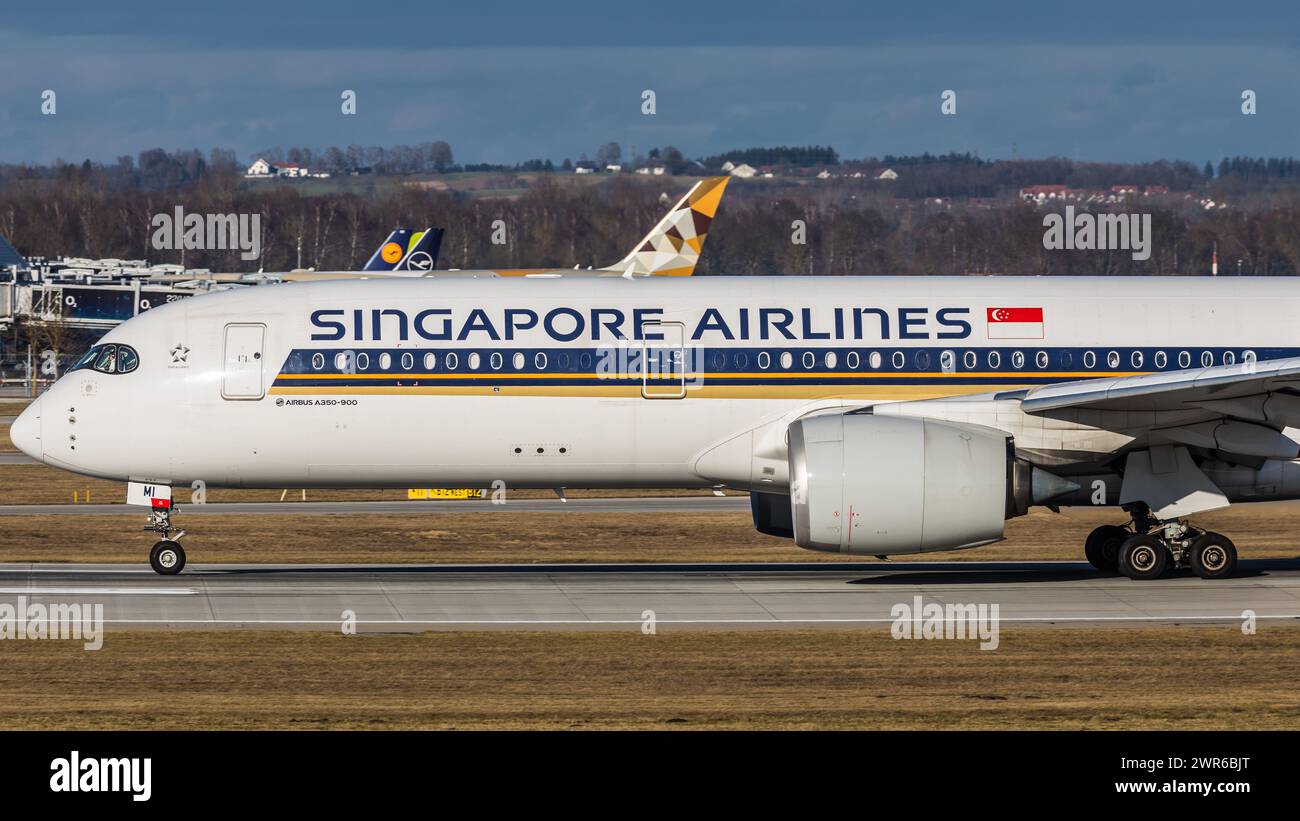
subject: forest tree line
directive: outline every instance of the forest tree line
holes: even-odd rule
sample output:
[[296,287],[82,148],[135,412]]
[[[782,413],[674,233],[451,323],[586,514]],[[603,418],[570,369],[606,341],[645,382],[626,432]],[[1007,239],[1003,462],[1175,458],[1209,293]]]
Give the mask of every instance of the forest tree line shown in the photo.
[[[138,259],[217,271],[354,270],[362,265],[391,228],[438,226],[447,230],[437,267],[599,267],[620,260],[692,183],[688,180],[611,177],[595,185],[566,185],[561,178],[542,175],[518,197],[478,198],[455,192],[396,187],[370,195],[347,193],[306,195],[289,186],[249,187],[227,178],[209,177],[173,192],[105,188],[73,181],[39,191],[16,188],[0,190],[0,231],[27,255]],[[1300,196],[1290,190],[1255,197],[1250,207],[1204,209],[1177,199],[1139,200],[1130,209],[1152,213],[1151,258],[1135,262],[1126,251],[1050,251],[1043,248],[1044,211],[1012,198],[986,203],[908,201],[858,185],[837,182],[776,185],[755,181],[733,181],[710,230],[699,274],[1208,274],[1212,250],[1217,246],[1221,274],[1258,275],[1293,275],[1300,271]],[[260,213],[263,255],[259,261],[242,262],[237,251],[157,251],[150,246],[152,217],[179,207],[190,213]],[[494,222],[504,222],[506,243],[493,244]],[[507,176],[500,187],[524,184]]]

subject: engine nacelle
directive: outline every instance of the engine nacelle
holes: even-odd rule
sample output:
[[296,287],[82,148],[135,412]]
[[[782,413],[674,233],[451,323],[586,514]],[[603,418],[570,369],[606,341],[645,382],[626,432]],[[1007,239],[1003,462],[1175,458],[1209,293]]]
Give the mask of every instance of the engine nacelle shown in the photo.
[[882,416],[868,414],[822,415],[798,420],[789,426],[789,467],[794,540],[799,546],[813,550],[874,555],[972,548],[1002,539],[1005,519],[1025,513],[1031,503],[1074,486],[1015,458],[1012,436],[988,427],[915,418]]

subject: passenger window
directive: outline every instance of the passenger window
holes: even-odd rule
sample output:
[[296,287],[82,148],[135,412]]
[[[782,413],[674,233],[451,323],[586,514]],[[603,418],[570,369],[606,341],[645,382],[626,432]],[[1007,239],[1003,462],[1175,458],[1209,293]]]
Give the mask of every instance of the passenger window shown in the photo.
[[1157,369],[1164,369],[1167,363],[1167,354],[1163,351],[1157,351],[1154,358],[1155,365]]
[[1045,369],[1049,363],[1049,354],[1045,351],[1039,351],[1036,355],[1036,364],[1039,369]]
[[834,352],[827,352],[824,357],[825,367],[829,370],[835,368],[838,362],[838,355]]
[[930,366],[930,354],[926,351],[918,351],[915,355],[915,362],[917,370],[922,371],[928,370]]
[[783,369],[788,369],[792,366],[793,360],[792,352],[786,351],[780,355],[780,364]]
[[997,350],[988,352],[988,365],[990,369],[995,370],[1000,369],[1000,354]]
[[1085,352],[1083,359],[1085,368],[1090,369],[1094,368],[1096,364],[1096,353],[1090,350]]
[[1133,351],[1130,358],[1131,366],[1134,369],[1140,369],[1143,364],[1143,354],[1139,351]]
[[856,351],[851,351],[846,357],[846,364],[850,370],[857,370],[860,364],[860,354]]
[[325,362],[324,355],[320,352],[313,354],[311,362],[313,370],[323,370]]
[[1023,352],[1019,351],[1015,351],[1012,355],[1012,364],[1014,368],[1018,370],[1023,368],[1025,363],[1025,357]]
[[1235,354],[1230,351],[1225,351],[1223,355],[1223,364],[1230,365],[1235,363]]
[[1187,351],[1181,351],[1178,356],[1178,363],[1180,368],[1189,368],[1191,363],[1191,354]]
[[802,364],[805,369],[811,369],[815,364],[815,354],[810,351],[805,351],[802,357]]
[[973,351],[966,351],[963,357],[964,366],[969,370],[974,370],[977,366],[977,354]]
[[893,366],[896,369],[902,369],[905,364],[905,355],[900,351],[895,351],[891,357]]
[[1201,358],[1201,363],[1202,367],[1209,367],[1213,365],[1213,354],[1209,351],[1203,351]]
[[873,369],[879,369],[882,365],[882,354],[877,351],[872,351],[869,356],[869,366]]
[[1120,363],[1120,356],[1118,352],[1114,351],[1110,351],[1107,356],[1107,364],[1112,370],[1118,368]]

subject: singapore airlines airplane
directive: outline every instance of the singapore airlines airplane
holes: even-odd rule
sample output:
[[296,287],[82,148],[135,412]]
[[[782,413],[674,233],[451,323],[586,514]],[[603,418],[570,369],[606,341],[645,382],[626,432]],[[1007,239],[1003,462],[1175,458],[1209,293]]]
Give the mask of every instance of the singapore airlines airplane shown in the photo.
[[1118,505],[1130,521],[1098,528],[1087,539],[1085,555],[1097,568],[1147,580],[1181,565],[1208,579],[1232,575],[1237,561],[1231,540],[1188,523],[1187,516],[1236,502],[1300,498],[1300,357],[1291,325],[1300,309],[1300,281],[1278,278],[772,277],[623,277],[574,275],[316,282],[211,293],[154,309],[113,329],[14,422],[10,437],[21,450],[54,467],[130,483],[130,499],[151,506],[150,528],[163,536],[150,555],[158,573],[179,573],[186,555],[172,535],[170,489],[201,481],[216,488],[486,486],[500,479],[509,487],[728,487],[750,491],[755,527],[809,549],[881,556],[974,547],[1001,540],[1005,521],[1036,505]]

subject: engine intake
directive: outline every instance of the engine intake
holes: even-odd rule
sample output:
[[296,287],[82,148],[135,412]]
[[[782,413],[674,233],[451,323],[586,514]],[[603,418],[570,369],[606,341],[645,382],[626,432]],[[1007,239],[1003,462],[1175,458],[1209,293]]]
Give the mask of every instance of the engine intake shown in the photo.
[[1013,438],[1003,431],[969,424],[858,413],[814,416],[795,421],[789,428],[790,499],[794,540],[800,546],[812,550],[875,555],[971,548],[1002,539],[1005,519],[1024,514],[1030,506],[1078,487],[1015,458]]

